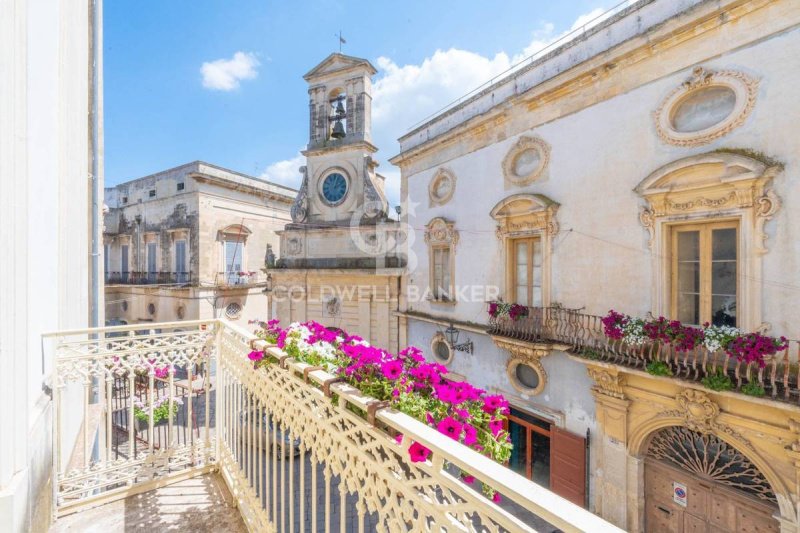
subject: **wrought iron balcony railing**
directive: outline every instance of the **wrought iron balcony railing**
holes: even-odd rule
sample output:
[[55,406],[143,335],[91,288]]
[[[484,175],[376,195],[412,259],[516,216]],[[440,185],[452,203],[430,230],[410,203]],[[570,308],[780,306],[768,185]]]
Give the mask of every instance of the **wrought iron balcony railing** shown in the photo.
[[[109,327],[44,335],[54,405],[53,492],[56,516],[219,469],[250,531],[357,531],[535,531],[550,525],[565,531],[621,531],[609,523],[420,422],[365,395],[322,370],[293,360],[274,346],[223,320],[150,324],[151,330],[142,330],[142,325]],[[498,504],[459,478],[461,468],[504,497]],[[255,371],[248,355],[252,349],[267,350],[280,361]],[[415,441],[432,451],[426,460],[412,462],[407,449]],[[392,435],[403,434],[400,444]]]
[[241,286],[242,287],[266,285],[268,281],[267,276],[264,272],[258,271],[229,271],[227,272],[220,272],[216,274],[215,281],[215,285],[225,287]]
[[797,340],[790,340],[787,347],[776,354],[765,359],[765,366],[761,367],[757,362],[746,363],[730,357],[723,350],[712,352],[701,345],[689,351],[678,351],[670,343],[654,341],[637,346],[628,345],[619,340],[608,339],[604,333],[601,316],[591,315],[568,309],[551,307],[527,307],[527,316],[520,316],[515,319],[506,316],[489,318],[489,334],[534,343],[548,343],[557,345],[574,354],[585,358],[645,370],[653,361],[666,364],[673,377],[699,382],[710,376],[728,375],[731,379],[733,390],[739,391],[750,382],[764,389],[764,398],[789,402],[800,402],[800,391],[798,387],[800,344]]
[[175,285],[188,284],[192,281],[190,272],[141,272],[137,271],[131,272],[125,272],[111,271],[105,273],[105,283],[110,285],[113,284],[136,285]]

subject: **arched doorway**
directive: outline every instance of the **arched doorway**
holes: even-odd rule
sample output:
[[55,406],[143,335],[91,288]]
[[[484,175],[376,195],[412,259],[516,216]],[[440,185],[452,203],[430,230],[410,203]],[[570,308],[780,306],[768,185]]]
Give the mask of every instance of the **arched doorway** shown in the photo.
[[681,426],[670,426],[655,433],[650,441],[645,462],[645,531],[680,533],[694,531],[713,532],[730,531],[753,532],[779,532],[781,527],[775,517],[779,514],[776,497],[765,477],[746,456],[713,434],[696,432]]

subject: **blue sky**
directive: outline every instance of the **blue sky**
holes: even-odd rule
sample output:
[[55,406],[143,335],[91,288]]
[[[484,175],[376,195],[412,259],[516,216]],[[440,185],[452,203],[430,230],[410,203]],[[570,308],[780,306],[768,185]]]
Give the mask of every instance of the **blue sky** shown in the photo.
[[117,0],[105,3],[105,173],[108,186],[198,159],[297,187],[299,154],[307,139],[307,91],[302,75],[338,48],[336,33],[341,29],[347,42],[342,52],[369,59],[380,71],[374,79],[373,127],[381,173],[389,177],[389,198],[396,202],[400,173],[385,160],[398,152],[397,138],[414,123],[567,32],[618,3],[612,0],[526,1],[409,1],[405,2],[309,0],[295,2],[198,0]]

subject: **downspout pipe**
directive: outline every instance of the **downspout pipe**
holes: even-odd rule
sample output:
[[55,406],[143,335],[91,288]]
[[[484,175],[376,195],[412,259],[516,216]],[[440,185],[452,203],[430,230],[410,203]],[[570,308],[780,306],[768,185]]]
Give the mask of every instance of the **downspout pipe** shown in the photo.
[[104,276],[101,264],[103,195],[103,185],[104,181],[102,111],[103,94],[102,85],[103,67],[102,44],[102,23],[103,17],[102,0],[92,0],[90,9],[91,25],[91,87],[90,97],[91,189],[91,242],[90,319],[92,328],[102,326],[104,311],[101,307],[103,292],[102,280]]

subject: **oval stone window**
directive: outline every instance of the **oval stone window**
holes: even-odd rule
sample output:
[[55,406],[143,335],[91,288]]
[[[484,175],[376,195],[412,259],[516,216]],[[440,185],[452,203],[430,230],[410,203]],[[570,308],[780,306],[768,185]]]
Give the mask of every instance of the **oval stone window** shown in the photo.
[[452,361],[454,353],[450,344],[442,333],[438,332],[432,339],[431,344],[431,351],[435,359],[440,363],[446,365]]
[[539,386],[540,380],[538,373],[530,366],[526,364],[518,364],[515,371],[517,380],[525,387],[531,389],[535,389]]
[[725,86],[712,86],[691,92],[677,103],[672,114],[672,125],[675,131],[685,133],[698,132],[713,127],[726,119],[734,110],[736,103],[736,93],[732,88]]
[[443,205],[451,199],[454,193],[456,182],[456,177],[452,172],[446,169],[440,169],[433,178],[429,186],[429,195],[431,206]]
[[519,177],[524,177],[529,175],[536,171],[539,167],[541,162],[541,157],[539,151],[533,148],[529,148],[519,153],[515,158],[513,167],[514,169],[514,173]]

